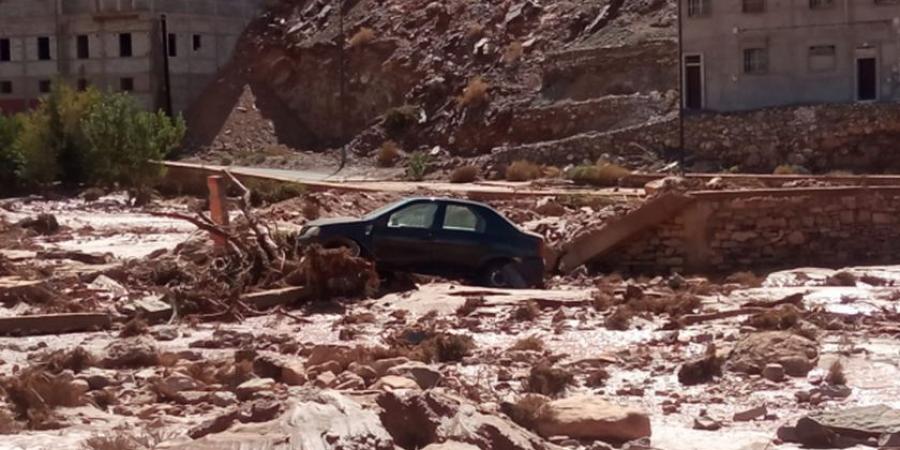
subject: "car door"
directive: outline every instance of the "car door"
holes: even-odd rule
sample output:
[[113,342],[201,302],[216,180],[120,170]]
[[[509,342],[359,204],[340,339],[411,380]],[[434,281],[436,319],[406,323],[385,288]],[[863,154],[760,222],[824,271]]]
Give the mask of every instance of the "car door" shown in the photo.
[[373,247],[376,259],[383,267],[388,269],[415,272],[424,272],[423,267],[429,260],[431,253],[429,246],[433,237],[433,227],[438,214],[439,204],[432,201],[424,201],[410,204],[389,213],[376,222],[372,234]]
[[436,263],[445,270],[460,275],[473,275],[479,268],[479,264],[490,247],[491,243],[487,233],[488,223],[485,217],[477,209],[467,205],[449,203],[445,205],[444,214],[439,216],[440,226],[436,229],[433,244],[435,252]]

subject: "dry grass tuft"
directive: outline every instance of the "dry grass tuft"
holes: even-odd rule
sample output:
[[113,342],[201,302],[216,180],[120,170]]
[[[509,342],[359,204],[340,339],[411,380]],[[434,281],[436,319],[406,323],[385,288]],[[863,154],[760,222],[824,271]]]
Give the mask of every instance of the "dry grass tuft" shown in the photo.
[[489,87],[490,87],[488,83],[484,81],[482,77],[479,76],[472,79],[465,88],[458,100],[459,105],[464,107],[471,106],[477,106],[485,102],[487,99]]
[[507,64],[510,64],[517,61],[523,57],[524,53],[524,45],[520,42],[516,41],[509,44],[504,53],[502,57],[502,61]]
[[800,311],[796,306],[792,305],[786,304],[755,315],[747,319],[746,324],[760,330],[786,330],[791,328],[798,324],[800,320]]
[[426,362],[456,362],[471,354],[475,347],[474,341],[470,336],[445,333],[435,335],[431,338],[424,341],[419,345],[419,349],[422,359]]
[[523,383],[523,389],[527,392],[536,393],[549,396],[556,396],[564,392],[568,386],[572,385],[574,381],[574,375],[570,372],[564,369],[552,367],[548,364],[543,363],[532,367],[529,376]]
[[379,150],[376,161],[379,167],[393,167],[400,161],[402,154],[399,145],[394,141],[390,140],[383,143]]
[[529,181],[541,178],[543,174],[541,166],[526,160],[520,160],[514,162],[508,166],[505,176],[508,181],[520,182]]
[[93,436],[85,440],[82,445],[82,450],[141,450],[145,448],[142,444],[138,443],[129,433],[122,433],[121,434],[103,435],[99,435]]
[[604,386],[611,376],[607,370],[603,368],[598,368],[587,376],[585,380],[585,385],[588,387],[596,388]]
[[63,374],[53,375],[42,368],[33,366],[25,369],[17,374],[0,380],[0,385],[6,393],[8,401],[12,404],[16,415],[19,419],[27,421],[30,428],[41,428],[43,424],[51,419],[53,409],[57,407],[73,407],[83,405],[85,401],[80,391],[72,385],[72,378]]
[[594,296],[592,300],[592,305],[597,312],[602,312],[606,311],[615,306],[615,298],[613,293],[602,291],[598,291]]
[[71,350],[59,350],[36,358],[38,363],[44,367],[48,372],[56,374],[69,369],[75,373],[79,373],[88,368],[96,365],[97,361],[95,357],[81,346],[78,346]]
[[525,394],[514,403],[505,404],[502,411],[509,416],[512,421],[527,429],[533,430],[544,413],[542,410],[543,406],[550,402],[548,398],[542,395]]
[[600,163],[596,165],[584,165],[575,167],[569,170],[567,174],[569,179],[578,184],[588,185],[602,187],[618,186],[621,180],[631,175],[631,171],[623,167],[609,163]]
[[354,48],[369,44],[376,39],[376,34],[374,30],[368,27],[362,27],[352,36],[348,42],[348,48]]
[[835,360],[830,366],[827,374],[825,380],[828,384],[833,385],[847,385],[847,379],[845,374],[843,365],[840,360]]
[[467,316],[473,313],[477,309],[482,306],[486,304],[486,300],[482,297],[467,297],[464,304],[458,308],[457,307],[456,314],[459,316]]
[[544,341],[535,335],[532,335],[527,337],[521,338],[512,345],[509,350],[512,351],[536,351],[540,352],[544,350]]
[[826,278],[825,284],[826,286],[837,287],[855,287],[857,284],[857,276],[850,272],[846,271],[840,271]]
[[476,166],[463,166],[457,168],[451,173],[450,180],[451,183],[470,183],[475,181],[478,179],[479,171]]
[[794,165],[783,164],[778,166],[774,169],[773,174],[778,175],[794,175],[798,174],[798,170]]
[[754,288],[762,286],[764,280],[752,272],[748,271],[737,272],[727,277],[725,281],[728,283],[738,284],[745,287],[750,287]]
[[711,381],[716,377],[722,375],[722,366],[724,362],[724,358],[718,356],[715,344],[709,344],[706,349],[706,353],[703,358],[683,364],[680,368],[677,375],[680,383],[684,385],[695,385]]
[[146,321],[139,317],[136,317],[131,320],[127,322],[119,333],[119,337],[126,338],[141,335],[147,334],[149,331],[149,326]]
[[618,331],[625,331],[629,329],[631,321],[634,315],[633,311],[626,304],[615,308],[612,314],[606,317],[605,321],[605,325],[607,329]]
[[533,321],[540,317],[542,311],[536,301],[527,301],[516,306],[512,314],[512,318],[517,321]]

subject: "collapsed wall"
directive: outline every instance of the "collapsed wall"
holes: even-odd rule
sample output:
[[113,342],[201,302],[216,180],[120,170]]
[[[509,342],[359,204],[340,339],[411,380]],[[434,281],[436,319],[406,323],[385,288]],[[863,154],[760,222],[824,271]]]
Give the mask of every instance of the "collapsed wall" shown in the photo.
[[859,186],[737,191],[708,191],[690,193],[693,202],[676,215],[607,253],[594,263],[595,268],[607,270],[624,270],[642,273],[676,272],[725,274],[741,270],[769,270],[802,266],[839,268],[852,265],[897,263],[900,259],[900,186],[880,187]]

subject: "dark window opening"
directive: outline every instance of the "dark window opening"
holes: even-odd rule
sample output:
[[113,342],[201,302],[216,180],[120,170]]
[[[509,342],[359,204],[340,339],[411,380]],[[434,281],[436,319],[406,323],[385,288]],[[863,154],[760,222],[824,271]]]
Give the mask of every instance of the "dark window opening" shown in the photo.
[[201,35],[197,34],[193,34],[193,50],[195,51],[199,51],[202,47],[202,39]]
[[764,48],[749,48],[744,50],[744,74],[763,74],[767,73],[769,69],[768,56],[767,50]]
[[877,99],[877,62],[875,58],[859,58],[857,61],[857,71],[858,99],[861,101],[871,101]]
[[50,41],[50,37],[38,37],[38,60],[51,60]]
[[766,8],[765,0],[743,0],[743,9],[742,7],[744,13],[760,13],[765,12]]
[[0,39],[0,61],[11,61],[11,48],[10,39]]
[[120,90],[124,92],[130,92],[134,91],[134,79],[132,78],[122,78],[120,81]]
[[0,81],[0,94],[12,94],[13,90],[13,86],[11,81]]
[[168,34],[167,43],[168,57],[177,57],[177,35],[173,33]]
[[88,81],[85,79],[79,79],[77,83],[77,87],[78,91],[86,91],[89,85]]
[[130,57],[133,55],[132,42],[132,35],[129,33],[120,33],[119,36],[119,43],[120,57]]
[[86,35],[77,35],[77,59],[90,59],[90,52],[89,37]]
[[703,85],[702,60],[700,56],[696,55],[692,55],[685,58],[685,82],[684,107],[689,110],[700,110],[703,106]]
[[51,81],[49,80],[40,80],[39,82],[38,89],[39,87],[39,92],[43,94],[49,93],[51,90]]
[[710,15],[711,10],[709,0],[687,0],[687,12],[689,17],[699,17],[706,16]]

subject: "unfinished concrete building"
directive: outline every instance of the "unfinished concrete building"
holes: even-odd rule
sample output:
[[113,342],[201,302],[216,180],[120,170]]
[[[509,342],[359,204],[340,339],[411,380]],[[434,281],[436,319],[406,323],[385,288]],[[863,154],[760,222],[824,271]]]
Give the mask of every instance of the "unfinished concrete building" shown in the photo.
[[893,0],[682,0],[684,36],[684,100],[686,108],[733,111],[785,105],[885,101],[900,100],[900,2]]
[[168,74],[173,112],[183,111],[228,60],[239,36],[248,22],[260,9],[262,0],[0,0],[0,109],[6,113],[20,111],[34,105],[41,96],[49,91],[53,79],[60,78],[79,88],[94,86],[102,90],[131,92],[147,109],[166,108],[168,104],[166,80]]

